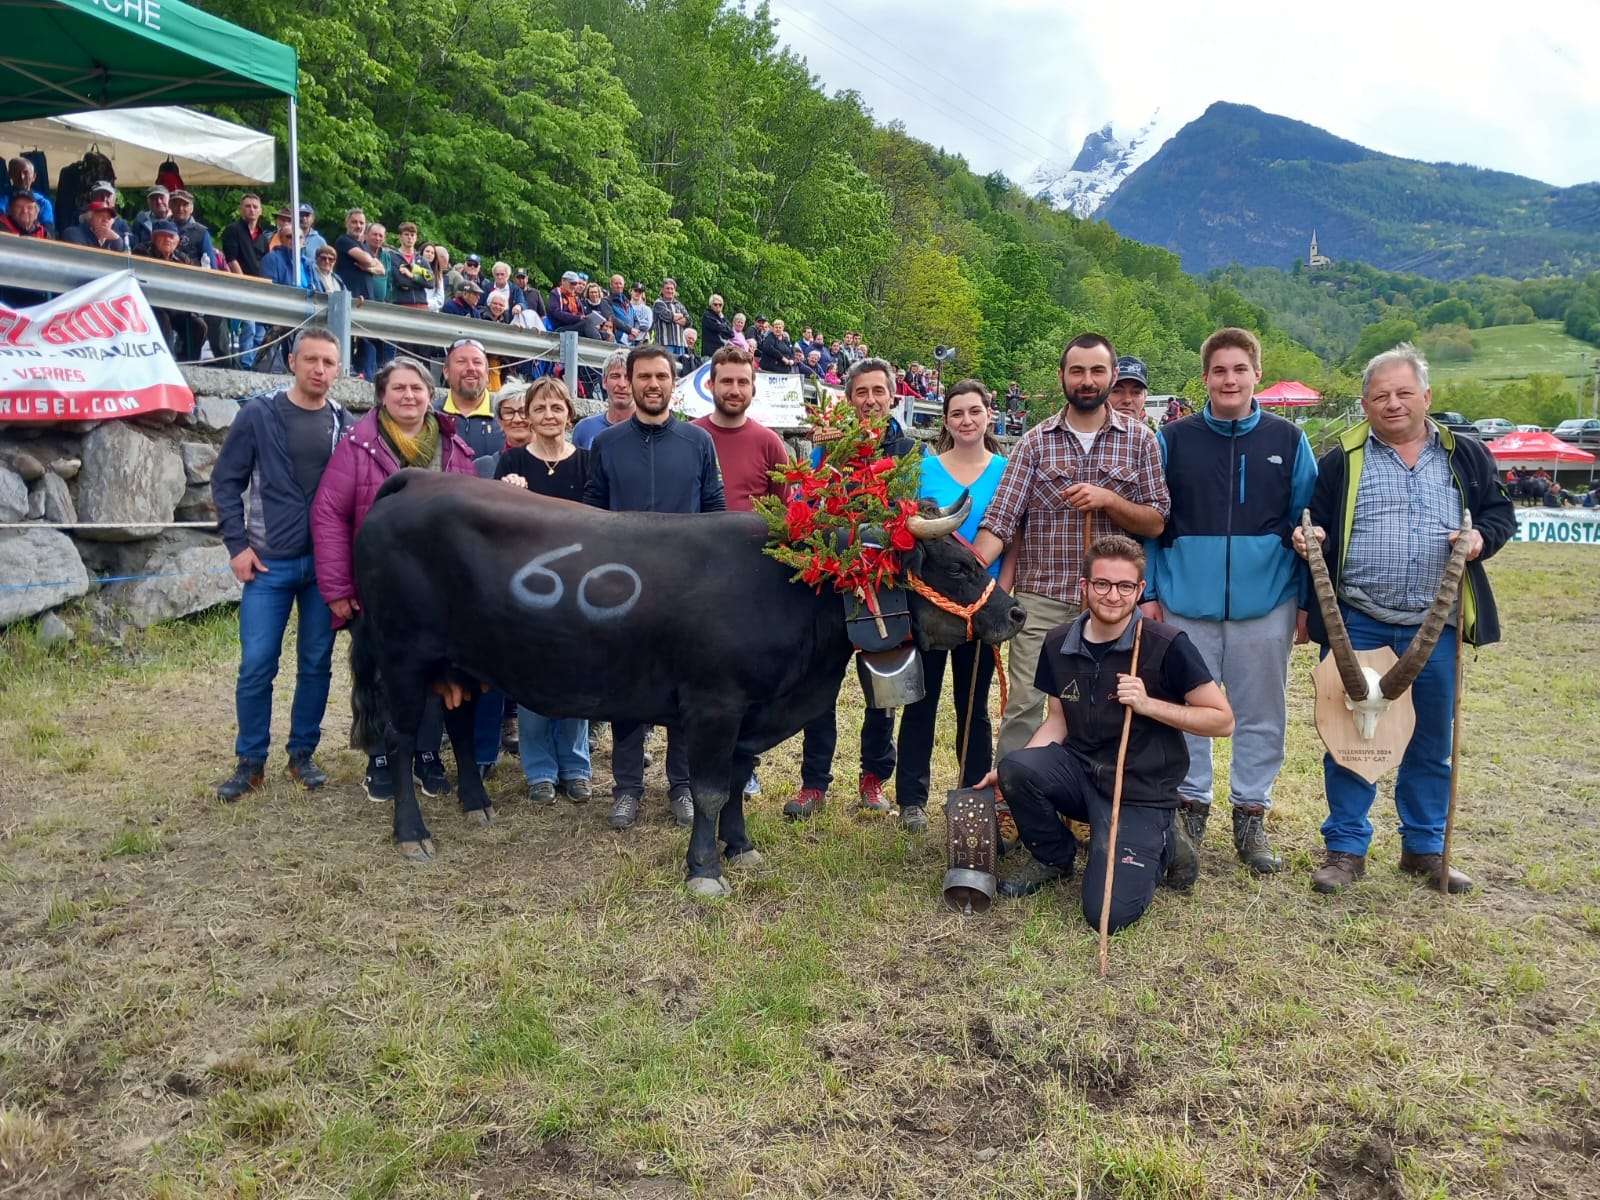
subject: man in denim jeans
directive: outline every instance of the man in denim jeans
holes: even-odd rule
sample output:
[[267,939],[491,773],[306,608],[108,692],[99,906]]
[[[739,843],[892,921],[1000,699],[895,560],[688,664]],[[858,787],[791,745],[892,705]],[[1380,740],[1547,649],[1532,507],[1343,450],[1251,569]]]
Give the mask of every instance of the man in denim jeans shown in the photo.
[[310,327],[300,335],[287,362],[295,382],[287,389],[246,402],[229,430],[214,467],[212,487],[222,538],[230,554],[232,571],[244,586],[240,609],[241,664],[236,690],[238,766],[217,788],[218,798],[230,803],[262,785],[271,736],[272,690],[291,610],[298,605],[297,676],[287,748],[289,775],[309,790],[324,785],[326,776],[313,760],[330,686],[333,634],[330,612],[317,590],[309,521],[310,506],[334,447],[354,423],[349,414],[327,396],[341,366],[339,343],[326,328]]

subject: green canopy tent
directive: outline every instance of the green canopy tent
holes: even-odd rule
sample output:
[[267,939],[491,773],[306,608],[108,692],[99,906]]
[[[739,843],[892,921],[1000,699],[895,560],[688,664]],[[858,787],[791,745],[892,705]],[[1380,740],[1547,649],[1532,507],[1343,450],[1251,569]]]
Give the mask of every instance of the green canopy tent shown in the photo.
[[[0,47],[0,111],[9,121],[100,108],[228,102],[282,96],[288,100],[291,211],[299,208],[299,189],[296,100],[298,71],[296,50],[213,16],[179,0],[7,0],[7,35]],[[295,222],[295,262],[300,264],[299,227]]]

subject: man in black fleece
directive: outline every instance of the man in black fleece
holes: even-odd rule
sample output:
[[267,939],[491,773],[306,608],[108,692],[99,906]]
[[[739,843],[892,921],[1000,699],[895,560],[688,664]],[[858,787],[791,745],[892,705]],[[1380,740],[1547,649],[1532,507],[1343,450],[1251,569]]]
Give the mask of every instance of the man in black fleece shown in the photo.
[[[713,440],[702,428],[675,419],[670,411],[676,377],[675,361],[665,346],[646,344],[627,352],[627,374],[636,409],[631,417],[601,431],[592,442],[584,502],[611,511],[695,513],[727,510]],[[645,726],[634,723],[613,723],[613,801],[607,821],[614,828],[627,828],[636,822],[643,794]],[[686,749],[669,728],[666,766],[672,814],[685,828],[693,823],[693,808]]]
[[295,382],[287,389],[246,402],[229,430],[214,467],[211,484],[221,535],[231,557],[231,568],[244,587],[239,611],[241,664],[235,693],[238,727],[236,772],[217,787],[218,798],[230,803],[262,785],[270,741],[272,687],[291,610],[298,607],[297,676],[288,741],[289,774],[309,790],[324,785],[326,777],[314,760],[330,685],[334,636],[330,613],[317,588],[309,519],[311,504],[334,447],[355,423],[349,414],[327,396],[340,371],[340,343],[325,327],[311,327],[302,332],[287,360]]

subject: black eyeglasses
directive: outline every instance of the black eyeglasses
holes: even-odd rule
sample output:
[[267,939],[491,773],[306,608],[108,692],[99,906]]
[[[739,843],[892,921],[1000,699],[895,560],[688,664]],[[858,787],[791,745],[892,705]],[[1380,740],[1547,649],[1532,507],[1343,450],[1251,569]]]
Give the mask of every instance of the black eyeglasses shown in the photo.
[[476,339],[470,338],[460,338],[450,343],[447,349],[447,354],[452,352],[456,349],[466,346],[474,347],[480,351],[486,353],[484,345]]
[[507,405],[501,408],[499,415],[502,421],[510,419],[525,421],[529,419],[528,409],[524,407],[515,407]]
[[1132,597],[1139,589],[1139,583],[1127,581],[1114,581],[1103,579],[1089,579],[1088,585],[1096,595],[1107,596],[1114,588],[1120,597]]

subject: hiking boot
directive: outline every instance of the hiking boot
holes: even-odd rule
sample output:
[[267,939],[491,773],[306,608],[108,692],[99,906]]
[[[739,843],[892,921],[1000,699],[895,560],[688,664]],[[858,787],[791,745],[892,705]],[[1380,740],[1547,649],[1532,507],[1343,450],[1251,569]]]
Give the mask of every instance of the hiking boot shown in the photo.
[[1010,873],[1000,884],[1000,893],[1009,898],[1019,898],[1036,892],[1048,884],[1058,880],[1070,878],[1072,866],[1062,867],[1030,857],[1025,863]]
[[306,790],[315,790],[324,786],[329,778],[314,760],[310,750],[292,752],[289,756],[288,774]]
[[589,802],[592,797],[592,790],[590,780],[582,778],[575,778],[564,781],[562,786],[569,800],[575,804],[583,804]]
[[517,715],[513,714],[503,718],[501,729],[501,743],[502,749],[511,754],[519,753],[519,731]]
[[1203,842],[1211,806],[1189,801],[1184,801],[1180,803],[1179,818],[1184,825],[1189,840],[1197,853]]
[[1266,874],[1278,872],[1282,861],[1273,849],[1264,827],[1265,808],[1253,805],[1242,805],[1233,807],[1233,839],[1239,859],[1258,873]]
[[859,810],[886,813],[890,811],[891,804],[884,791],[882,782],[875,774],[865,773],[859,779]]
[[[1439,876],[1444,856],[1439,853],[1418,853],[1402,850],[1398,865],[1402,872],[1424,878],[1430,887],[1439,890]],[[1474,885],[1470,877],[1452,867],[1448,871],[1448,894],[1461,894],[1472,891]]]
[[233,774],[219,784],[216,793],[219,799],[228,803],[233,803],[248,793],[263,787],[265,763],[241,758]]
[[825,804],[826,793],[823,789],[803,787],[795,797],[785,802],[782,813],[791,820],[807,820]]
[[529,799],[531,803],[543,805],[553,804],[556,798],[556,787],[552,781],[541,780],[532,784],[530,788]]
[[419,787],[423,794],[431,797],[448,796],[452,791],[452,785],[439,759],[438,755],[432,752],[422,752],[414,757],[414,776]]
[[929,829],[929,824],[925,806],[915,805],[907,805],[902,807],[899,816],[900,827],[910,833],[925,833]]
[[391,769],[386,755],[369,757],[369,767],[363,781],[363,788],[368,798],[374,802],[389,802],[394,800],[395,794]]
[[640,793],[632,792],[614,793],[612,803],[607,816],[607,824],[614,829],[624,829],[632,826],[637,820],[642,798]]
[[1163,879],[1164,886],[1183,892],[1191,890],[1197,881],[1199,866],[1198,852],[1188,830],[1188,823],[1183,819],[1186,814],[1180,811],[1172,822],[1167,832],[1167,838],[1171,851],[1171,857]]
[[672,789],[669,798],[669,809],[677,824],[682,827],[692,826],[694,817],[694,808],[692,790],[686,786],[680,786]]
[[1321,894],[1337,894],[1347,889],[1364,876],[1367,856],[1343,852],[1329,851],[1323,865],[1312,876],[1312,889]]

